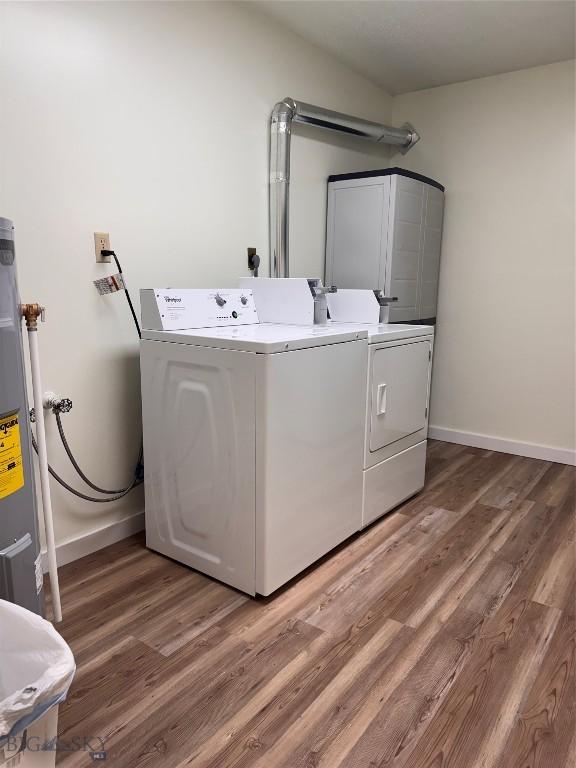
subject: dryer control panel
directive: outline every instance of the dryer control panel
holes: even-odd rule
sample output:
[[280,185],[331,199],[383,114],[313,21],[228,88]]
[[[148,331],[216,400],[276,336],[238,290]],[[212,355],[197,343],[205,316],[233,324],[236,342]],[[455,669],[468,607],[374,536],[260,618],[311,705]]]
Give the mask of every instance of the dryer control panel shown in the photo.
[[140,293],[141,297],[142,328],[149,330],[164,330],[168,331],[255,324],[259,322],[258,316],[251,289],[142,289]]

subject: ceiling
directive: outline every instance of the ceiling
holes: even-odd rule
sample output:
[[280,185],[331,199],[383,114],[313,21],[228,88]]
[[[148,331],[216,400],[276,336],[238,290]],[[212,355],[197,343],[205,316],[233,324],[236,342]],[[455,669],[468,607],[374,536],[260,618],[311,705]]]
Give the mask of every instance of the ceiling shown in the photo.
[[310,42],[320,47],[359,73],[380,85],[392,95],[477,78],[575,58],[575,3],[571,0],[256,0],[252,4]]

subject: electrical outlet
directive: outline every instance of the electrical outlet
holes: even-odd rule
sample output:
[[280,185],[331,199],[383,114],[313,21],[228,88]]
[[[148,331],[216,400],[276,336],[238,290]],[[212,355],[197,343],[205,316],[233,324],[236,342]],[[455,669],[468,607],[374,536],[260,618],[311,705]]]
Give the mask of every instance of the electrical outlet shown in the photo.
[[102,256],[101,251],[104,250],[111,250],[109,233],[95,232],[94,235],[95,246],[96,262],[99,263],[108,263],[112,260],[110,256]]
[[247,247],[247,253],[248,267],[253,273],[253,277],[258,277],[258,270],[260,262],[260,258],[257,254],[257,249],[253,247]]

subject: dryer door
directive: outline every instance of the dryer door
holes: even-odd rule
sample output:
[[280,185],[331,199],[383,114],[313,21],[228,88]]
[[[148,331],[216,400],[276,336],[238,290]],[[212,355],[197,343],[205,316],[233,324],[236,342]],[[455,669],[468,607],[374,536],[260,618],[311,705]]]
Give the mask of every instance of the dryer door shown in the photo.
[[379,348],[371,350],[371,401],[370,424],[370,451],[374,452],[426,427],[431,353],[431,343],[427,340]]

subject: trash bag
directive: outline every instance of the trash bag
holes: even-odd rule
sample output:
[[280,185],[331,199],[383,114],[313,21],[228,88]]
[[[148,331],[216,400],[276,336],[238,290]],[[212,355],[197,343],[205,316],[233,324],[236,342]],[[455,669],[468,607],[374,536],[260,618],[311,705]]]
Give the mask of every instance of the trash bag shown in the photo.
[[76,667],[73,655],[68,645],[49,622],[27,610],[0,599],[0,747],[11,737],[16,736],[42,717],[50,709],[65,699],[74,676]]

